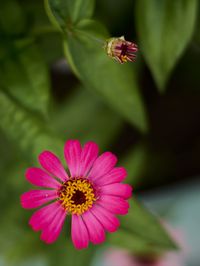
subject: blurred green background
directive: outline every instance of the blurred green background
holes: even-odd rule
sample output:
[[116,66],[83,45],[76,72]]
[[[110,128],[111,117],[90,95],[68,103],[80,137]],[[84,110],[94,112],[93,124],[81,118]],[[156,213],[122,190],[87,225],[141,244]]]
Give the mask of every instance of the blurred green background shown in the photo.
[[[1,0],[0,9],[0,175],[1,182],[0,193],[1,218],[0,223],[0,265],[67,265],[72,266],[89,265],[102,247],[91,246],[85,251],[78,252],[72,248],[69,236],[69,225],[63,230],[62,235],[56,243],[50,246],[41,243],[39,236],[28,227],[30,213],[22,209],[19,202],[20,194],[30,187],[25,180],[24,173],[26,167],[38,164],[37,159],[38,154],[45,149],[51,150],[63,159],[63,143],[70,138],[77,138],[83,143],[88,140],[97,141],[101,151],[111,150],[119,157],[119,164],[127,168],[128,172],[127,182],[133,185],[136,194],[145,198],[145,203],[152,202],[156,212],[163,216],[170,210],[163,205],[157,210],[153,195],[156,188],[156,200],[162,202],[164,195],[160,192],[167,187],[173,186],[181,198],[187,191],[177,189],[190,181],[190,193],[200,185],[192,186],[195,181],[198,185],[200,173],[200,72],[200,14],[198,0],[125,0],[121,1],[107,0],[28,0]],[[172,244],[159,224],[147,209],[141,210],[134,201],[128,220],[133,226],[132,234],[134,242],[125,247],[133,252],[143,253],[152,251],[146,243],[152,242],[155,250],[172,248]],[[121,65],[107,57],[102,47],[105,39],[111,36],[118,37],[124,35],[127,40],[137,43],[139,47],[136,62]],[[115,238],[109,237],[106,245],[122,245],[127,241],[116,234]],[[142,228],[139,223],[147,217],[143,226],[146,230],[145,235],[141,234]],[[186,205],[193,207],[194,201],[188,196]],[[199,266],[197,258],[187,265]],[[185,231],[192,227],[198,229],[188,221]],[[200,207],[200,198],[196,197],[195,206]],[[178,216],[176,225],[185,218]],[[144,196],[151,190],[151,199]],[[192,216],[200,210],[193,208]],[[167,193],[168,197],[172,197],[170,188]],[[174,211],[178,213],[179,207]]]

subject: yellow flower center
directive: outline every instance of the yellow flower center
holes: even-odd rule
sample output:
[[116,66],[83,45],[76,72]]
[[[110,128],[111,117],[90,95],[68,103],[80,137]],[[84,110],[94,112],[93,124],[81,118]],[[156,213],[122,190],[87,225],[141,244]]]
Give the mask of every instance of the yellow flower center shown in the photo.
[[94,189],[92,185],[88,180],[81,178],[76,178],[74,179],[70,179],[63,184],[58,193],[59,197],[59,200],[63,203],[61,203],[66,210],[72,214],[75,214],[80,215],[92,207],[93,204],[96,200]]

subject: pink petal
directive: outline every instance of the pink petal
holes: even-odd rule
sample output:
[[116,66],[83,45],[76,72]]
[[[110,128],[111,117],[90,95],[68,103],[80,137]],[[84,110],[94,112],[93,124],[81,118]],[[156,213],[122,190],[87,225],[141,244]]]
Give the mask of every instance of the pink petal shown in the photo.
[[32,208],[36,208],[52,200],[57,198],[57,194],[56,190],[31,190],[21,195],[21,204],[23,208],[28,208],[26,209]]
[[96,203],[107,209],[109,211],[115,214],[117,214],[124,215],[128,213],[128,211],[129,205],[127,201],[122,198],[114,196],[106,195],[102,195],[98,201]]
[[90,178],[94,181],[98,179],[100,177],[106,174],[110,171],[112,170],[115,165],[117,161],[117,159],[115,155],[110,152],[106,152],[104,153],[98,157],[94,163],[92,168],[89,174],[89,178]]
[[81,155],[81,160],[79,172],[79,176],[86,177],[88,173],[95,161],[98,155],[98,145],[96,143],[92,142],[87,142],[84,146]]
[[48,225],[52,220],[53,218],[59,210],[61,205],[58,201],[57,201],[45,206],[38,210],[34,212],[34,213],[29,221],[29,223],[35,232],[42,229]]
[[111,195],[121,197],[125,199],[127,199],[131,197],[132,195],[132,187],[130,185],[126,184],[118,183],[114,183],[116,184],[113,184],[102,186],[100,190],[102,194],[109,195]]
[[32,168],[27,169],[26,174],[25,174],[28,181],[34,185],[44,187],[57,189],[62,185],[59,182],[46,173],[46,172],[39,168],[34,167]]
[[71,234],[73,243],[76,248],[79,249],[87,248],[87,247],[89,243],[89,237],[88,233],[87,228],[81,216],[73,215],[72,214],[72,219]]
[[49,151],[43,151],[39,156],[39,161],[42,167],[50,173],[54,175],[56,177],[62,180],[62,181],[66,181],[68,178],[68,176],[59,158]]
[[108,173],[104,175],[100,178],[95,181],[98,185],[105,185],[115,183],[122,182],[126,177],[127,176],[127,172],[126,172],[125,168],[121,167],[118,167],[114,168]]
[[108,211],[104,208],[99,205],[95,204],[90,211],[91,211],[103,226],[108,232],[115,232],[119,226],[120,225],[119,221],[112,213]]
[[53,218],[51,222],[42,230],[41,239],[42,240],[48,244],[53,243],[58,237],[62,229],[67,213],[62,207],[61,204],[59,210]]
[[89,238],[91,242],[95,244],[99,244],[105,241],[105,233],[104,229],[102,225],[90,211],[86,211],[88,212],[83,213],[82,217],[85,223],[89,234]]
[[64,150],[64,154],[68,167],[70,171],[71,176],[74,177],[78,177],[79,175],[79,170],[81,157],[81,153],[82,149],[79,141],[77,140],[68,140],[65,145]]

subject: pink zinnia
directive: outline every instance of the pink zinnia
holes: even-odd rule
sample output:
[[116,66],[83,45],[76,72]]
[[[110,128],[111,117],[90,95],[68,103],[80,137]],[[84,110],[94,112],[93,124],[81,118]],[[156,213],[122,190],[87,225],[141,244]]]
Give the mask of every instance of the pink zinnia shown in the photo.
[[49,188],[45,190],[31,190],[25,193],[21,197],[21,203],[23,207],[29,209],[39,207],[47,203],[50,203],[36,211],[32,216],[29,222],[34,231],[42,230],[41,239],[47,243],[51,243],[55,241],[59,235],[65,220],[66,216],[71,214],[72,218],[71,229],[71,235],[74,246],[78,249],[86,248],[90,241],[94,244],[101,244],[105,239],[105,231],[112,232],[116,231],[119,226],[119,221],[116,217],[116,214],[124,215],[127,214],[129,206],[127,199],[132,195],[132,189],[129,185],[121,183],[126,178],[126,170],[122,167],[115,167],[117,160],[116,156],[110,152],[106,152],[98,157],[98,145],[93,142],[87,142],[82,149],[79,140],[70,140],[66,142],[64,149],[64,154],[69,170],[70,176],[66,171],[57,157],[49,151],[42,152],[39,156],[39,161],[43,169],[34,167],[30,168],[26,171],[26,177],[28,181],[37,186]]

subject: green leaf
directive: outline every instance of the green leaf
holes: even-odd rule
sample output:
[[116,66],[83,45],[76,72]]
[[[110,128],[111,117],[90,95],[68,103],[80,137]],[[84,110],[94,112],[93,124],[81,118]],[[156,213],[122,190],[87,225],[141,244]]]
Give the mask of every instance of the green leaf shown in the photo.
[[[76,89],[74,94],[69,98],[67,98],[63,105],[58,107],[53,111],[51,123],[52,127],[56,129],[65,139],[75,138],[79,139],[83,143],[89,140],[92,140],[98,143],[102,150],[114,140],[119,131],[122,126],[122,120],[111,110],[97,97],[87,90],[81,86]],[[109,125],[106,130],[105,129],[105,125]]]
[[7,91],[25,107],[32,110],[47,114],[50,94],[49,93],[49,87],[50,89],[48,70],[44,60],[37,46],[33,43],[29,44],[25,44],[24,41],[18,41],[15,45],[16,54],[12,56],[5,58],[0,67],[1,78],[0,82]]
[[[51,254],[49,254],[49,264],[47,264],[51,266],[58,265],[81,266],[84,265],[90,266],[95,254],[96,250],[97,250],[97,246],[91,245],[86,249],[80,250],[77,253],[77,249],[75,249],[72,243],[71,239],[66,239],[66,236],[63,240],[64,247],[58,244],[60,243],[56,243],[56,248],[54,244],[54,246]],[[69,233],[70,232],[66,233],[69,234]],[[67,253],[66,251],[67,248]]]
[[162,247],[161,249],[158,245],[156,245],[151,242],[140,237],[136,234],[128,232],[127,230],[119,229],[118,232],[110,236],[109,237],[108,241],[114,246],[122,248],[127,250],[134,254],[138,255],[139,256],[158,253],[162,251]]
[[[41,34],[37,32],[36,35],[38,34],[37,43],[42,55],[42,56],[47,64],[48,65],[50,66],[54,64],[58,59],[63,57],[63,47],[61,35],[57,33],[51,32],[49,30],[49,33],[42,32],[43,29],[41,29]],[[45,32],[45,28],[44,26],[44,30]],[[51,27],[52,29],[52,24]],[[38,31],[40,30],[39,28]]]
[[165,90],[166,84],[175,65],[183,53],[190,40],[194,30],[195,23],[197,12],[197,0],[163,0],[159,1],[155,0],[150,1],[148,0],[137,0],[135,13],[137,30],[140,44],[140,48],[151,71],[158,87],[161,92]]
[[[94,0],[44,0],[47,13],[50,19],[53,23],[54,25],[58,26],[58,23],[61,27],[62,28],[66,28],[66,25],[70,26],[73,25],[79,21],[83,19],[86,19],[91,17],[93,13],[94,7]],[[57,23],[53,17],[54,15],[57,21]]]
[[102,42],[102,39],[109,38],[109,34],[107,30],[104,26],[103,24],[98,21],[90,19],[84,19],[77,23],[76,26],[76,32],[81,32],[81,33],[86,35],[90,38],[94,39],[96,38],[100,38],[100,40],[98,39],[96,39],[97,43],[98,41]]
[[[107,30],[100,22],[90,19],[82,19],[76,26],[76,32],[79,33],[86,35],[89,38],[94,41],[96,41],[102,44],[102,38],[104,41],[104,39],[109,37],[109,34]],[[68,62],[71,67],[71,68],[76,75],[76,76],[80,78],[80,75],[77,68],[74,63],[73,58],[73,57],[70,52],[69,47],[67,42],[65,40],[64,45],[64,52]]]
[[16,103],[2,91],[0,91],[0,127],[9,139],[18,147],[23,151],[27,159],[36,161],[38,154],[44,150],[44,149],[48,149],[53,151],[60,155],[62,154],[63,142],[59,140],[56,136],[49,131],[49,128],[45,128],[44,121],[39,120],[34,116],[29,113]]
[[110,236],[109,239],[112,244],[126,248],[135,253],[144,254],[152,252],[156,252],[158,253],[167,250],[172,249],[176,249],[177,247],[156,217],[148,211],[142,206],[135,200],[130,200],[130,209],[128,215],[125,217],[121,218],[121,228],[117,233]]
[[79,36],[69,35],[67,41],[68,50],[73,59],[73,63],[77,70],[80,78],[85,86],[93,90],[103,97],[104,100],[115,110],[142,131],[147,131],[147,126],[146,115],[143,103],[140,95],[133,68],[129,65],[121,65],[115,62],[111,59],[107,57],[105,52],[100,45],[86,34],[79,32]]
[[0,178],[4,176],[3,173],[5,172],[6,174],[6,170],[9,169],[10,165],[18,158],[19,154],[20,153],[16,150],[18,149],[14,149],[13,144],[12,146],[10,142],[6,137],[0,129],[0,155],[1,159],[0,162],[0,171],[2,174],[1,176],[0,174]]
[[147,147],[142,143],[141,143],[136,146],[123,157],[120,164],[124,166],[126,169],[128,173],[128,175],[126,179],[126,182],[133,184],[133,185],[135,189],[137,185],[138,186],[143,179],[144,174],[146,171],[146,167],[149,154],[148,153]]

